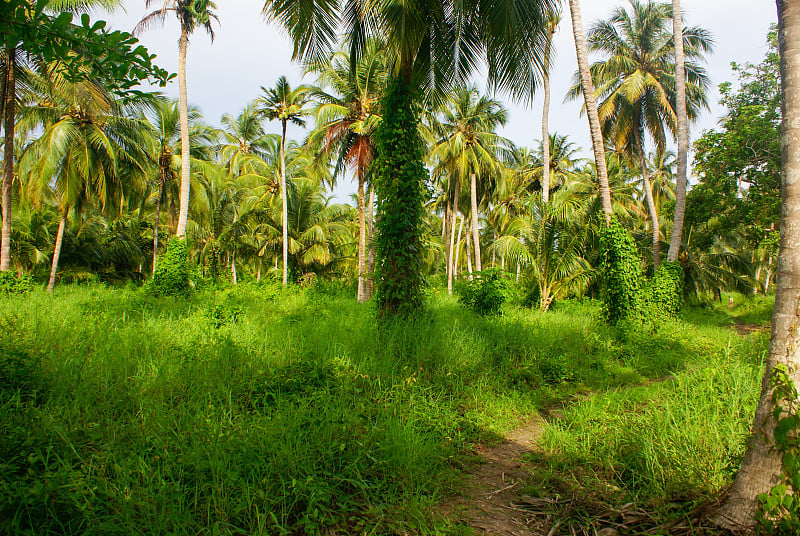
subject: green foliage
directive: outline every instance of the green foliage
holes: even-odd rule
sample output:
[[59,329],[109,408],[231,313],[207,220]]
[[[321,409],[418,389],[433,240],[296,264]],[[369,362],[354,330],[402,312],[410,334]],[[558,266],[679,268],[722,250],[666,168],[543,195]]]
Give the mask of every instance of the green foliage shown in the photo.
[[602,299],[603,303],[602,313],[605,320],[610,324],[615,325],[623,320],[638,316],[640,292],[643,285],[643,277],[637,247],[631,235],[614,217],[611,222],[602,228],[600,234],[600,270]]
[[376,246],[378,260],[375,278],[376,302],[380,316],[392,315],[409,316],[420,310],[423,304],[422,247],[421,236],[424,212],[423,201],[425,196],[424,181],[428,177],[424,165],[424,150],[417,123],[418,109],[416,102],[417,91],[407,82],[399,78],[391,82],[382,105],[383,119],[376,133],[376,157],[371,168],[378,199],[377,215],[378,235]]
[[501,313],[501,308],[506,299],[506,283],[501,277],[501,272],[496,269],[491,269],[474,273],[474,279],[468,282],[460,289],[459,302],[474,312],[479,315],[496,315]]
[[0,295],[4,295],[23,294],[33,290],[34,286],[33,280],[31,276],[27,274],[20,276],[10,271],[0,271]]
[[784,364],[778,364],[772,369],[770,381],[773,392],[772,396],[773,414],[776,424],[773,434],[773,443],[775,450],[781,455],[781,482],[776,485],[767,493],[761,493],[758,497],[759,505],[756,516],[757,524],[768,534],[779,536],[791,536],[800,533],[800,396]]
[[192,268],[187,251],[188,245],[186,239],[181,237],[175,237],[169,242],[167,250],[160,258],[153,278],[146,288],[149,295],[156,296],[187,296],[191,293],[190,275]]
[[656,321],[664,317],[675,317],[680,309],[682,301],[684,274],[683,269],[679,262],[663,262],[643,290],[643,295],[640,302],[642,309],[641,314],[646,320]]

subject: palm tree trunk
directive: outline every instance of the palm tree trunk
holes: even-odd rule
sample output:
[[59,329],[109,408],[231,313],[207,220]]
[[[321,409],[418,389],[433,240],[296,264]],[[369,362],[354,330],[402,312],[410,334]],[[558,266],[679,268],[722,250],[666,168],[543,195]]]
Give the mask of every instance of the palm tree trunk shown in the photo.
[[[462,215],[455,244],[455,252],[453,261],[452,276],[453,278],[457,277],[457,272],[462,231],[463,231],[464,221],[465,218]],[[448,290],[449,293],[452,294],[452,285],[449,285]]]
[[5,121],[3,166],[2,189],[2,232],[0,238],[0,271],[10,270],[11,217],[12,203],[12,185],[14,173],[14,145],[15,123],[15,94],[16,90],[15,75],[15,62],[16,50],[13,46],[6,50],[7,55],[6,68],[4,75],[4,116]]
[[672,0],[673,24],[673,35],[675,54],[675,61],[677,136],[677,156],[676,199],[673,223],[673,228],[667,258],[669,262],[677,260],[681,246],[685,212],[687,176],[688,128],[688,119],[686,107],[686,97],[685,60],[683,42],[682,14],[680,0]]
[[[470,244],[472,240],[468,232],[465,238],[465,249],[466,257],[467,269],[469,276],[469,280],[472,281],[473,277],[472,263],[471,256],[471,249]],[[471,227],[473,217],[470,217],[470,223],[468,224],[468,228]]]
[[644,185],[645,195],[652,226],[652,239],[653,241],[652,248],[654,269],[657,270],[660,264],[660,228],[659,217],[653,196],[651,183],[649,176],[649,172],[643,151],[639,151],[640,169]]
[[364,177],[362,172],[358,172],[358,216],[359,230],[358,253],[358,277],[357,300],[360,304],[366,301],[365,294],[365,256],[366,234],[365,207]]
[[181,237],[185,235],[188,217],[191,173],[190,166],[190,152],[188,118],[188,103],[186,73],[186,59],[188,44],[188,30],[183,24],[179,44],[179,64],[178,69],[179,91],[179,114],[181,141],[181,182],[179,215],[176,236]]
[[262,269],[262,257],[260,256],[259,255],[258,260],[257,278],[256,281],[257,283],[260,282]]
[[735,481],[715,518],[716,523],[726,529],[747,533],[753,531],[757,494],[768,491],[778,480],[781,464],[780,453],[770,447],[775,425],[772,412],[770,376],[776,364],[785,364],[789,375],[796,385],[800,385],[800,312],[797,305],[800,301],[800,199],[800,3],[793,0],[777,0],[779,20],[779,40],[782,89],[782,192],[783,206],[780,229],[781,233],[776,290],[770,345],[761,391],[752,430],[761,432],[752,436]]
[[161,204],[164,186],[164,180],[163,175],[159,183],[159,189],[156,203],[153,248],[153,258],[152,269],[154,275],[155,273],[157,264],[158,252],[159,225]]
[[237,286],[238,281],[237,276],[236,261],[235,252],[233,252],[231,256],[231,269],[232,283]]
[[58,228],[52,261],[51,271],[47,288],[47,291],[52,293],[54,288],[62,244],[65,227],[67,219],[67,211],[64,210],[61,217]]
[[[496,251],[494,247],[492,247],[492,264],[491,262],[492,268],[496,268]],[[493,233],[493,242],[496,242],[497,238],[497,234],[495,230]]]
[[[441,238],[444,246],[444,257],[446,268],[446,275],[449,274],[449,270],[450,262],[449,257],[450,253],[449,248],[449,242],[450,230],[452,223],[451,211],[450,204],[446,202],[445,209],[445,213],[443,221],[442,234]],[[437,274],[438,272],[438,265],[437,267]]]
[[471,217],[472,229],[472,237],[474,241],[475,263],[476,271],[480,272],[482,270],[481,263],[480,239],[478,225],[477,183],[476,174],[472,173],[470,178],[471,188],[471,207],[472,213]]
[[287,193],[286,182],[285,151],[286,125],[286,120],[282,120],[282,132],[280,146],[281,174],[282,221],[282,259],[283,263],[282,284],[286,288],[288,281],[288,214]]
[[610,195],[603,140],[594,92],[594,88],[591,76],[588,60],[588,52],[582,25],[579,0],[569,0],[569,4],[573,29],[574,38],[582,88],[589,122],[598,181],[602,208],[607,222],[609,222],[613,214]]
[[367,260],[367,276],[365,288],[365,301],[371,300],[373,294],[374,286],[375,252],[374,241],[375,243],[375,228],[373,214],[373,210],[375,203],[375,189],[371,186],[369,196],[368,220],[369,238],[369,242]]
[[[458,221],[457,203],[459,191],[459,182],[456,180],[454,195],[450,212],[452,223],[451,222],[450,236],[448,248],[448,294],[452,296],[454,274],[456,261],[454,257],[454,248],[456,247],[455,236],[455,228]],[[455,253],[455,257],[457,257],[457,250]],[[460,236],[460,229],[459,231],[459,238]]]
[[549,123],[550,87],[550,80],[549,73],[551,65],[550,56],[553,36],[555,27],[551,27],[545,50],[545,57],[547,60],[547,68],[545,69],[543,82],[544,92],[544,99],[542,117],[542,137],[543,159],[542,194],[544,203],[549,203],[550,175],[550,157],[549,134]]

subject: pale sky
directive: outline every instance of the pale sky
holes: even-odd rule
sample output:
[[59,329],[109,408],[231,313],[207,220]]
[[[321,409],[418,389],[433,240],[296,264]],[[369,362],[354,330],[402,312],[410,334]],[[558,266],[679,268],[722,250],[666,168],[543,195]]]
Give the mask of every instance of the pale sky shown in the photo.
[[[291,42],[277,25],[266,23],[261,14],[263,0],[216,0],[220,22],[213,45],[200,29],[192,36],[188,53],[187,70],[189,101],[200,107],[208,123],[217,126],[223,113],[238,114],[247,103],[258,96],[261,86],[271,87],[280,75],[286,75],[292,84],[313,83],[314,79],[303,80],[301,68],[291,62]],[[719,105],[718,84],[732,80],[731,61],[759,63],[767,51],[766,36],[769,28],[777,19],[775,2],[770,0],[682,0],[686,24],[700,26],[710,31],[715,41],[715,48],[706,65],[713,87],[709,100],[711,111],[704,114],[691,130],[692,139],[696,139],[702,130],[714,128],[724,111]],[[580,102],[562,103],[577,66],[569,10],[565,4],[561,23],[556,35],[549,131],[566,134],[583,149],[584,156],[590,156],[590,141],[587,119],[580,115]],[[509,121],[501,133],[519,145],[534,147],[540,137],[542,100],[540,95],[529,108],[500,96],[509,109]],[[156,64],[173,72],[177,72],[177,45],[179,30],[177,21],[172,16],[162,29],[153,29],[139,36],[141,43],[158,56]],[[114,29],[130,31],[146,11],[144,0],[126,0],[123,11],[111,15],[96,13],[94,19],[106,19]],[[628,4],[626,0],[582,0],[584,31],[596,20],[608,18],[616,6]],[[349,181],[342,180],[335,193],[341,202],[355,189]],[[177,81],[161,91],[177,99]],[[266,124],[269,131],[279,133],[277,124]],[[299,138],[304,135],[299,129],[289,134]],[[476,79],[477,86],[482,87],[485,81]]]

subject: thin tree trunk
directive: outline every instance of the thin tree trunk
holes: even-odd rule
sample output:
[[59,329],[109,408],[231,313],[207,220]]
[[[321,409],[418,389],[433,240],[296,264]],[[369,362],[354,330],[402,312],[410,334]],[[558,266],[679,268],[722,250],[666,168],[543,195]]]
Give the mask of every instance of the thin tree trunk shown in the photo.
[[286,127],[286,120],[282,120],[282,132],[280,146],[281,176],[282,217],[282,259],[283,263],[282,284],[286,288],[288,281],[288,213],[287,194],[285,166],[285,149]]
[[660,227],[658,211],[655,205],[649,174],[649,170],[645,159],[643,151],[639,151],[640,169],[644,185],[645,195],[652,226],[652,239],[653,241],[652,248],[654,269],[657,270],[660,264]]
[[[496,250],[494,246],[490,249],[492,249],[492,268],[496,268]],[[495,230],[493,233],[493,243],[496,242],[497,236],[497,234]]]
[[188,103],[186,73],[186,59],[188,44],[188,29],[182,25],[182,30],[179,42],[179,64],[178,68],[179,90],[179,113],[181,144],[181,182],[179,215],[176,236],[181,237],[185,235],[188,217],[191,175],[190,164],[190,153],[188,115]]
[[606,221],[609,222],[613,214],[612,209],[606,164],[604,146],[594,91],[588,60],[588,52],[582,25],[579,0],[569,0],[569,4],[581,83],[589,122],[599,187],[600,198]]
[[[471,238],[468,233],[465,237],[465,251],[466,255],[467,269],[469,276],[469,280],[472,281],[473,277],[472,263],[471,258],[471,248],[470,246]],[[472,217],[471,215],[470,220],[468,227],[472,227]]]
[[521,271],[521,266],[519,262],[518,263],[517,261],[515,282],[519,283],[519,279]]
[[472,213],[471,217],[472,231],[472,237],[474,242],[475,264],[476,271],[480,272],[482,270],[481,261],[480,239],[478,225],[478,214],[477,191],[477,183],[476,174],[472,173],[470,178],[471,188],[471,207]]
[[4,148],[4,161],[1,193],[2,213],[2,230],[0,238],[0,271],[10,270],[11,219],[12,201],[12,185],[14,173],[14,145],[15,123],[15,94],[16,90],[15,73],[15,62],[16,50],[13,46],[7,49],[7,56],[4,88],[4,113],[5,117]]
[[49,280],[47,288],[47,291],[52,293],[54,288],[62,244],[65,227],[67,219],[67,211],[63,211],[61,217],[57,233]]
[[[455,278],[457,277],[459,254],[461,237],[464,225],[464,216],[462,216],[460,222],[455,244],[455,252],[453,262],[452,277]],[[452,293],[452,289],[450,285],[448,290],[451,295]]]
[[[448,249],[448,294],[452,295],[454,274],[456,261],[454,257],[454,249],[456,247],[455,236],[456,232],[455,228],[458,221],[458,216],[457,205],[459,190],[459,182],[457,181],[454,189],[455,191],[450,212],[452,223],[451,221],[450,237]],[[457,257],[457,252],[456,250],[455,257]]]
[[550,87],[550,78],[549,74],[551,66],[550,57],[555,26],[551,26],[548,39],[545,50],[545,57],[547,62],[547,66],[544,72],[543,89],[544,87],[544,99],[542,117],[542,137],[543,159],[542,194],[544,203],[549,203],[550,177],[550,158],[549,135],[549,123]]
[[362,172],[358,172],[358,218],[359,230],[358,253],[358,275],[357,300],[360,304],[366,301],[365,295],[365,291],[366,237],[365,204],[364,179]]
[[759,432],[751,437],[739,472],[724,502],[718,511],[715,520],[722,528],[745,533],[753,531],[757,494],[768,491],[778,480],[781,466],[780,453],[770,447],[775,425],[772,413],[770,375],[776,364],[785,364],[790,377],[796,385],[800,385],[800,309],[800,217],[800,2],[792,0],[778,0],[779,30],[779,45],[781,56],[782,106],[783,115],[782,130],[782,193],[783,205],[780,229],[781,233],[776,290],[770,345],[761,391],[752,429]]
[[450,259],[449,258],[450,253],[449,246],[450,229],[452,225],[452,221],[450,204],[446,203],[445,208],[445,213],[442,231],[442,242],[444,246],[444,256],[446,271],[446,275],[449,274]]
[[365,300],[369,301],[372,297],[374,288],[375,249],[374,247],[375,233],[375,229],[373,212],[375,201],[375,194],[374,187],[370,186],[368,217],[369,241],[367,260],[367,277],[365,289]]
[[688,132],[688,119],[686,105],[686,94],[685,61],[683,41],[682,13],[680,0],[672,0],[673,24],[673,35],[675,54],[676,106],[677,126],[677,156],[676,198],[672,233],[667,258],[669,262],[677,260],[681,246],[685,212],[687,176]]
[[257,276],[256,283],[260,282],[262,270],[262,257],[260,256],[259,255],[258,262]]
[[231,256],[231,269],[232,283],[237,286],[238,282],[237,275],[236,262],[235,251]]
[[159,188],[156,205],[154,229],[153,252],[152,272],[155,274],[158,256],[159,232],[160,211],[164,185],[164,179],[162,174],[159,184]]

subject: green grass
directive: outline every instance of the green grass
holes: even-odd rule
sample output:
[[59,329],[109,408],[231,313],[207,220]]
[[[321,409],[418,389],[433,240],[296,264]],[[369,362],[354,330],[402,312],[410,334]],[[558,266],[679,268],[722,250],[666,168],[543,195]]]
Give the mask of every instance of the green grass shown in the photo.
[[[729,311],[696,311],[655,333],[629,333],[625,338],[598,323],[599,309],[592,304],[562,303],[547,315],[509,306],[501,317],[478,318],[439,291],[430,295],[427,312],[416,321],[376,324],[373,310],[335,288],[284,291],[273,286],[242,285],[185,299],[150,299],[141,291],[64,285],[52,297],[41,291],[0,301],[0,533],[22,534],[461,534],[462,529],[429,513],[461,487],[474,443],[496,441],[527,414],[571,400],[563,418],[548,431],[551,466],[563,472],[580,466],[645,501],[660,493],[679,493],[686,485],[697,494],[709,493],[727,481],[739,455],[753,400],[764,336],[738,337],[715,316]],[[639,387],[641,383],[666,376],[676,379]],[[652,427],[637,435],[636,426]]]

